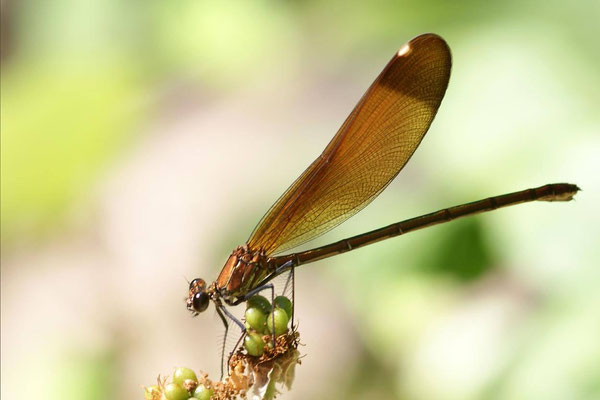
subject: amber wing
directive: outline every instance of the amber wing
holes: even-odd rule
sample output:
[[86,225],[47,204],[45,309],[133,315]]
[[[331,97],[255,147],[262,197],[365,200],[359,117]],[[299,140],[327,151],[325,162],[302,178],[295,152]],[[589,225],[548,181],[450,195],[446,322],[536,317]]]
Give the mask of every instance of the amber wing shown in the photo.
[[451,66],[450,50],[442,38],[433,34],[424,34],[413,39],[398,51],[363,96],[325,150],[274,204],[257,226],[248,241],[249,247],[253,249],[261,248],[269,255],[285,251],[314,238],[338,225],[362,209],[384,189],[406,164],[420,143],[432,122],[447,88]]

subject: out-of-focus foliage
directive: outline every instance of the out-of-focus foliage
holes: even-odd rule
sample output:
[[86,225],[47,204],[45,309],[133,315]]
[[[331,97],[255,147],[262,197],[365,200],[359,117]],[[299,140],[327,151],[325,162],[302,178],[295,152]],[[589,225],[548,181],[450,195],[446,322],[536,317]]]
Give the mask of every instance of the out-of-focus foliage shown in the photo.
[[573,203],[528,205],[442,226],[366,248],[298,271],[297,313],[307,350],[289,398],[508,399],[594,399],[600,397],[600,301],[597,239],[600,235],[600,162],[600,90],[600,2],[592,0],[574,2],[533,0],[501,2],[461,1],[232,1],[2,0],[1,80],[2,398],[43,390],[46,399],[143,397],[138,385],[169,364],[205,369],[218,364],[219,349],[208,327],[221,323],[215,318],[189,320],[177,296],[186,287],[181,275],[215,274],[227,251],[244,239],[270,203],[318,153],[393,52],[409,38],[426,31],[440,33],[452,47],[454,64],[448,92],[430,132],[406,169],[374,204],[318,242],[323,243],[464,201],[555,181],[571,181],[584,189]]
[[59,224],[67,206],[82,196],[99,174],[100,169],[107,166],[107,160],[126,143],[131,131],[131,105],[126,101],[135,89],[128,80],[123,65],[84,65],[68,71],[59,65],[38,65],[5,71],[2,83],[2,189],[2,235],[7,242],[15,235],[45,231]]

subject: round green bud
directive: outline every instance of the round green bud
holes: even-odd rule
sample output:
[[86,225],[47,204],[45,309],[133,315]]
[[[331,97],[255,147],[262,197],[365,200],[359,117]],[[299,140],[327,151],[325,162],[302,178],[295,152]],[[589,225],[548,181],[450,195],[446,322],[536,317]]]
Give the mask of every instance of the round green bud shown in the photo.
[[193,381],[197,382],[197,377],[193,370],[190,369],[185,367],[179,367],[174,371],[172,381],[177,384],[181,386],[183,386],[185,380],[189,379]]
[[165,385],[163,393],[167,400],[187,400],[190,396],[187,390],[178,384],[172,382],[166,385]]
[[289,320],[292,318],[292,303],[289,298],[288,298],[284,296],[277,296],[274,300],[274,301],[273,305],[286,311]]
[[257,357],[263,354],[265,344],[260,334],[255,333],[251,332],[253,333],[248,333],[244,339],[244,347],[247,351],[249,355]]
[[213,390],[209,388],[208,388],[202,384],[200,384],[195,390],[193,394],[193,398],[200,400],[210,400],[210,399],[213,394]]
[[263,332],[265,328],[266,319],[267,315],[260,309],[256,307],[251,307],[246,310],[245,315],[245,319],[247,324],[253,329],[259,332]]
[[272,307],[269,301],[264,297],[260,295],[257,295],[253,296],[247,300],[247,308],[259,308],[265,315],[271,312],[272,308]]
[[[289,319],[286,311],[280,308],[275,308],[271,314],[267,318],[267,328],[269,333],[273,335],[273,331],[276,337],[286,332]],[[274,329],[273,329],[273,321],[274,323]]]

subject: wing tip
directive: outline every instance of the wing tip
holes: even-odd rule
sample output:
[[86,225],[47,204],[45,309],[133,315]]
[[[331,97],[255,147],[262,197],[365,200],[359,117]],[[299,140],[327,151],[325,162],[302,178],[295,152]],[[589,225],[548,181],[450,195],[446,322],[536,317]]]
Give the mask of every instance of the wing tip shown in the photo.
[[405,56],[411,53],[412,49],[426,44],[432,46],[437,46],[442,47],[447,54],[450,55],[450,49],[448,44],[444,38],[437,34],[433,33],[424,33],[414,37],[405,44],[398,50],[397,55],[399,57]]

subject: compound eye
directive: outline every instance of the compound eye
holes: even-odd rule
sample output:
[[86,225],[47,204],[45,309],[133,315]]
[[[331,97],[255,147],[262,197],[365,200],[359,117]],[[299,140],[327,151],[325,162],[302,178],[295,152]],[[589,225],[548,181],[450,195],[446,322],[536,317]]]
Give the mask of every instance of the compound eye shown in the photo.
[[209,301],[209,295],[205,292],[199,292],[194,295],[192,304],[193,306],[194,311],[199,312],[203,312],[208,307]]
[[191,290],[194,288],[198,288],[202,290],[206,287],[206,284],[204,280],[199,278],[196,278],[191,281],[189,285],[189,289]]

